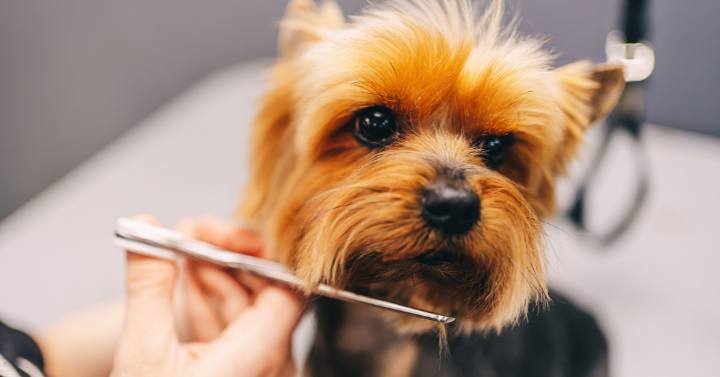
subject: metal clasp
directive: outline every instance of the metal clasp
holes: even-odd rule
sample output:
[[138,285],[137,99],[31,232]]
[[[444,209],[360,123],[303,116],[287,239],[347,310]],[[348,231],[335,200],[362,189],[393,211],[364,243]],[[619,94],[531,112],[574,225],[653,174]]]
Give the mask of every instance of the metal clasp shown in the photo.
[[622,64],[624,68],[624,77],[626,82],[636,82],[646,80],[652,73],[655,66],[655,54],[652,45],[646,41],[638,43],[627,43],[624,35],[621,31],[614,30],[607,35],[605,47],[607,62]]

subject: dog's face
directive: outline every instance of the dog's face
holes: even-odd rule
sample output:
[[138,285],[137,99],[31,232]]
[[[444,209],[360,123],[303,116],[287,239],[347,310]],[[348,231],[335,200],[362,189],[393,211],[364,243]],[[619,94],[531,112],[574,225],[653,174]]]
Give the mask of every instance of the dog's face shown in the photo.
[[[477,22],[465,1],[393,1],[370,10],[347,24],[333,2],[317,8],[310,0],[294,0],[281,26],[281,54],[254,130],[251,179],[240,214],[258,223],[279,258],[310,283],[325,282],[428,310],[459,317],[463,329],[499,328],[523,314],[531,300],[546,297],[541,248],[541,219],[553,212],[553,181],[572,156],[587,126],[612,108],[622,89],[622,71],[615,67],[594,68],[584,62],[550,70],[550,57],[535,40],[517,38],[500,28],[501,13],[498,1]],[[428,321],[387,314],[401,330],[422,331],[432,326]]]

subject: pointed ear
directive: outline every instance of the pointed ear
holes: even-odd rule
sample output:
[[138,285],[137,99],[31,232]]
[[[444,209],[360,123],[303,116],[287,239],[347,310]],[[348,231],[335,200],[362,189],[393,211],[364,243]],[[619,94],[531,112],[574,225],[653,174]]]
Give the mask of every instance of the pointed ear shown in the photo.
[[288,57],[295,55],[314,42],[322,39],[325,33],[341,28],[345,22],[341,11],[337,4],[332,0],[324,0],[320,6],[316,5],[314,0],[290,0],[284,18],[280,21],[279,40],[279,51],[281,56]]
[[564,92],[562,107],[570,119],[583,128],[608,115],[616,105],[623,91],[625,84],[622,65],[604,64],[593,65],[588,61],[579,61],[556,69],[557,74]]

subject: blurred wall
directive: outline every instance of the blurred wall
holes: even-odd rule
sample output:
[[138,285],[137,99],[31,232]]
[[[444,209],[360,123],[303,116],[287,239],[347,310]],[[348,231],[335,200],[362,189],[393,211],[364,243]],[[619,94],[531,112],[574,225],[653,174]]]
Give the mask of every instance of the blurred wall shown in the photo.
[[[272,56],[275,46],[275,23],[284,11],[284,0],[0,0],[0,217],[6,214],[196,81],[217,69],[252,58]],[[717,68],[720,64],[720,1],[715,0],[653,1],[653,26],[659,61],[649,97],[651,121],[720,135],[720,125],[712,111],[720,102],[716,93],[720,80]],[[560,55],[560,63],[587,56],[599,61],[604,59],[603,45],[606,32],[617,23],[620,0],[510,0],[523,19],[522,30],[551,37],[551,45]],[[364,4],[365,0],[339,0],[344,10],[354,13]]]

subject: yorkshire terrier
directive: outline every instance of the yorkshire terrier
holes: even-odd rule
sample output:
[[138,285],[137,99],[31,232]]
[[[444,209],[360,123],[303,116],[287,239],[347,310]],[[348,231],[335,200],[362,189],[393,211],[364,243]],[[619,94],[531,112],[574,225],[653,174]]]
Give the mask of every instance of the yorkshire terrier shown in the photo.
[[623,74],[620,66],[594,65],[584,61],[552,69],[552,56],[539,40],[518,36],[512,27],[503,25],[502,2],[494,0],[478,18],[467,0],[393,0],[373,5],[347,22],[334,1],[317,5],[310,0],[291,0],[280,26],[279,57],[253,130],[250,179],[239,214],[259,227],[275,257],[311,285],[321,282],[458,318],[448,337],[449,356],[444,359],[437,349],[430,321],[332,301],[320,301],[317,306],[318,334],[309,361],[309,373],[316,376],[592,376],[604,374],[605,342],[593,318],[559,298],[548,306],[550,295],[544,279],[541,220],[554,213],[554,179],[565,171],[588,126],[611,111],[623,89]]

